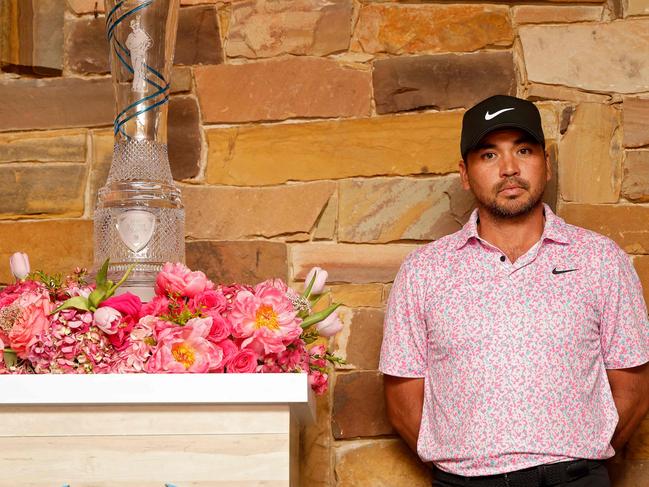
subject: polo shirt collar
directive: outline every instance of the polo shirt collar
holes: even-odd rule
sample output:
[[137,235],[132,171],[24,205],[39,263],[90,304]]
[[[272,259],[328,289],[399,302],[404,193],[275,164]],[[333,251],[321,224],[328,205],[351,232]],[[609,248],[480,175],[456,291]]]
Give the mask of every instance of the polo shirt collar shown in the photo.
[[[544,229],[541,240],[550,240],[558,243],[567,244],[572,243],[566,230],[566,226],[565,221],[553,213],[551,209],[547,204],[543,203],[545,218],[545,222]],[[465,246],[471,239],[480,239],[477,228],[478,220],[478,210],[476,207],[473,211],[469,219],[457,235],[457,248],[458,250]]]

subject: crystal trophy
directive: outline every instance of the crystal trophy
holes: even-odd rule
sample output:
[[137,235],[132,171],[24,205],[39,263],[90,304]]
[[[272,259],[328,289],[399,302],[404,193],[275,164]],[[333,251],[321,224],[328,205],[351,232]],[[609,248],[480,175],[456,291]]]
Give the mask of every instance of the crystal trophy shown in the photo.
[[116,117],[114,123],[115,140],[113,158],[106,184],[99,190],[94,219],[94,268],[99,268],[106,259],[110,259],[109,278],[116,282],[130,265],[134,269],[122,289],[137,294],[146,301],[152,296],[155,277],[165,262],[184,262],[185,255],[184,234],[184,212],[179,190],[174,184],[170,168],[167,147],[167,114],[170,86],[170,75],[178,20],[179,0],[106,0],[106,33],[110,51],[111,71],[116,102]]

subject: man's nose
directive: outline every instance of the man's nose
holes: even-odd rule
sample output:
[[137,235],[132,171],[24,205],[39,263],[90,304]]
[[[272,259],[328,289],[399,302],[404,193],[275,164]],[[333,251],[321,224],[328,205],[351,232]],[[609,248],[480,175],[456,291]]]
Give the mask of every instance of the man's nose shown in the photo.
[[508,152],[501,157],[500,172],[501,177],[508,177],[519,174],[519,166],[518,161],[514,155]]

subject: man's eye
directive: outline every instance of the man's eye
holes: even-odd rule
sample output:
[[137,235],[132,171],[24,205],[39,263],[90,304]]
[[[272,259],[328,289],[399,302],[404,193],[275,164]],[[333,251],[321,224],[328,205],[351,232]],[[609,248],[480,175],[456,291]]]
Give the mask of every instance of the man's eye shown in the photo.
[[488,160],[492,159],[496,157],[496,154],[492,152],[488,152],[481,155],[482,160],[483,159]]
[[519,149],[519,152],[525,155],[528,155],[532,153],[531,149],[526,147]]

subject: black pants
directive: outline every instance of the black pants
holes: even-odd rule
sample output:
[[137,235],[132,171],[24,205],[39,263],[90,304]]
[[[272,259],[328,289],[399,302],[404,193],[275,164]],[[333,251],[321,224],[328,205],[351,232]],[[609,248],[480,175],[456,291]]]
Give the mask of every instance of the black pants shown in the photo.
[[[559,484],[554,484],[558,487],[611,487],[611,485],[607,469],[603,463],[601,465],[593,469],[586,475],[572,481]],[[444,482],[444,481],[433,479],[432,486],[435,487],[458,487],[462,484]]]

